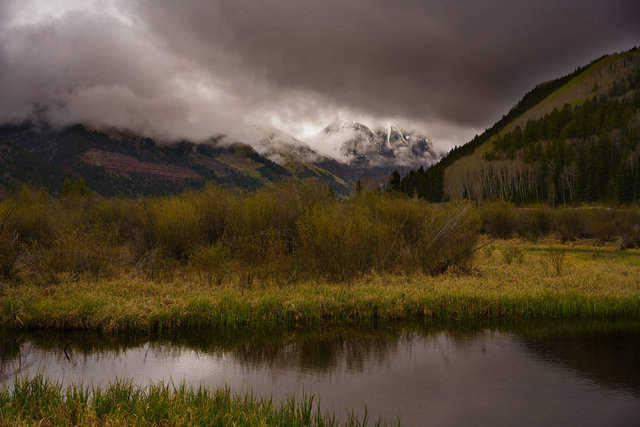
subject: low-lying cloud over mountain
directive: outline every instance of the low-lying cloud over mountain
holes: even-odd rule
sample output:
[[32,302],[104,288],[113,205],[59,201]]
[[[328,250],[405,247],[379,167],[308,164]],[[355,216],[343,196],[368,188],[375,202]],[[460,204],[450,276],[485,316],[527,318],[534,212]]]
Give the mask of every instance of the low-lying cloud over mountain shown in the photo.
[[[459,145],[490,124],[535,83],[570,71],[598,55],[631,47],[640,40],[640,6],[636,0],[584,0],[517,2],[506,0],[483,1],[351,0],[265,0],[192,0],[179,2],[168,0],[2,0],[0,10],[0,124],[36,117],[60,125],[82,122],[95,127],[120,127],[158,138],[202,140],[221,133],[246,141],[248,128],[256,124],[282,129],[300,139],[310,139],[336,118],[359,121],[370,127],[393,124],[430,136],[437,149]],[[260,145],[259,138],[248,143]]]

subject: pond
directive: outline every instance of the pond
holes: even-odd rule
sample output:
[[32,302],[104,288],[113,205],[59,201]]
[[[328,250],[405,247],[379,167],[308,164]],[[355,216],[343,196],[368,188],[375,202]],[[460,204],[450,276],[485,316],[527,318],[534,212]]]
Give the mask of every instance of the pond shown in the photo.
[[342,416],[348,408],[361,415],[366,404],[370,416],[381,416],[388,420],[400,419],[402,425],[640,425],[640,321],[597,322],[592,320],[521,325],[446,325],[416,324],[349,326],[333,324],[322,328],[218,331],[184,335],[127,336],[80,333],[2,333],[0,340],[0,383],[9,387],[17,375],[31,377],[39,373],[65,384],[104,385],[117,378],[129,378],[140,386],[160,381],[217,387],[226,385],[238,392],[253,390],[254,394],[280,399],[292,394],[312,393],[321,398],[321,407]]

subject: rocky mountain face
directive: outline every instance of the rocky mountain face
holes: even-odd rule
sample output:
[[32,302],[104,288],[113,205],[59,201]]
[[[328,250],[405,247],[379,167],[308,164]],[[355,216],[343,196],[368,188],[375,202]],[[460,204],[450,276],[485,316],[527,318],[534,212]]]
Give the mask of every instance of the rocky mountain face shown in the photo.
[[381,127],[372,129],[361,123],[344,121],[330,124],[313,140],[314,146],[322,145],[336,148],[336,160],[347,165],[361,176],[390,173],[394,170],[404,172],[417,167],[426,167],[438,161],[440,154],[435,151],[429,138],[416,132],[403,130],[395,126]]

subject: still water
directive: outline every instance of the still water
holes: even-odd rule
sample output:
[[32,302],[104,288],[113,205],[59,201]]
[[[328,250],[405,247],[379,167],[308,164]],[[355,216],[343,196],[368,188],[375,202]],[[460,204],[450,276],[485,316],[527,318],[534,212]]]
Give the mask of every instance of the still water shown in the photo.
[[0,341],[0,383],[8,387],[17,376],[33,376],[39,373],[65,384],[105,385],[116,378],[129,378],[141,386],[160,381],[215,387],[226,385],[239,392],[253,389],[255,394],[280,398],[293,394],[312,393],[320,397],[322,407],[341,416],[348,408],[361,415],[366,403],[370,416],[381,416],[388,420],[400,419],[402,425],[640,425],[640,321],[630,322],[577,322],[512,326],[478,325],[472,327],[456,325],[331,326],[322,329],[230,331],[176,336],[122,336],[87,334],[26,333],[19,335],[3,332]]

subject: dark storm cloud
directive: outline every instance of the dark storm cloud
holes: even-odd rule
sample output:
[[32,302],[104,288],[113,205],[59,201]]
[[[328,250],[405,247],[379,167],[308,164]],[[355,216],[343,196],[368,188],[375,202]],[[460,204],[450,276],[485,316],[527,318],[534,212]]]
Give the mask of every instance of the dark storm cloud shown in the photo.
[[319,123],[338,111],[378,119],[408,120],[448,142],[463,143],[470,130],[488,127],[536,83],[562,75],[600,55],[640,44],[640,7],[636,0],[495,1],[341,0],[235,0],[197,1],[147,0],[114,2],[126,22],[92,10],[67,14],[47,22],[13,27],[2,30],[0,90],[10,95],[0,100],[0,119],[23,116],[37,106],[59,121],[85,120],[134,128],[171,136],[201,137],[216,130],[227,131],[246,121],[275,121],[294,131],[303,122]]
[[216,67],[215,60],[206,53],[212,49],[224,51],[238,58],[244,69],[251,70],[276,87],[312,90],[337,103],[382,116],[396,115],[417,119],[436,117],[463,124],[477,126],[487,124],[534,84],[568,71],[602,53],[633,46],[640,38],[640,8],[637,1],[537,1],[533,2],[495,1],[324,0],[262,1],[221,0],[212,6],[207,2],[180,2],[164,1],[160,8],[157,1],[143,2],[141,10],[146,21],[173,46],[203,65]]

